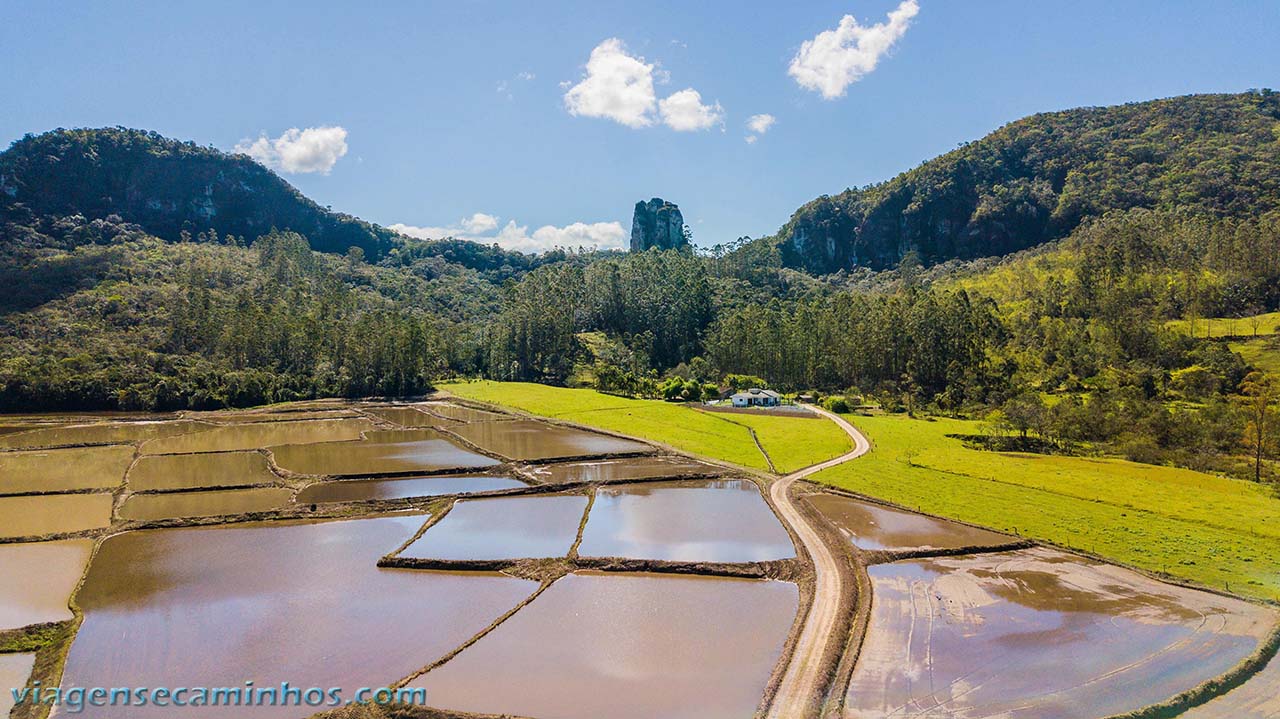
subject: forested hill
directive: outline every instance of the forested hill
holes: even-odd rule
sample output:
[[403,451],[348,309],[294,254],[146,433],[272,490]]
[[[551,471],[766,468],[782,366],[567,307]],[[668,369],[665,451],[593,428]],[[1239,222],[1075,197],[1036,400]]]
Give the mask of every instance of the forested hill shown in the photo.
[[1005,254],[1069,235],[1083,220],[1113,210],[1186,208],[1217,217],[1247,217],[1280,207],[1280,93],[1267,90],[1238,94],[1194,95],[1118,106],[1084,108],[1029,116],[883,183],[816,199],[800,208],[775,236],[784,264],[820,275],[857,266],[879,269],[896,265],[905,254],[914,250],[925,263]]
[[169,241],[179,241],[184,231],[193,236],[211,229],[222,235],[232,234],[252,239],[277,227],[305,234],[314,250],[340,253],[357,246],[370,258],[382,257],[395,245],[395,234],[387,229],[320,207],[271,171],[244,155],[229,155],[212,148],[166,138],[153,132],[120,128],[59,130],[21,139],[0,155],[0,211],[8,221],[25,224],[38,217],[79,215],[91,220],[115,215]]

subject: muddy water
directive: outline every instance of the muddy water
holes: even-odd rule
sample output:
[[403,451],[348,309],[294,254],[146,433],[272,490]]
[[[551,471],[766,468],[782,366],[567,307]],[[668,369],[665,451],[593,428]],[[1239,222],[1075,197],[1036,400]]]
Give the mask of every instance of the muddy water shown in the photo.
[[268,422],[223,426],[190,435],[153,440],[142,445],[143,454],[162,454],[242,450],[262,448],[274,445],[339,441],[359,439],[362,432],[374,430],[374,425],[366,418],[354,419],[312,420]]
[[754,713],[794,617],[799,597],[795,585],[779,582],[633,574],[611,575],[580,573],[561,578],[534,601],[455,658],[412,683],[427,688],[428,702],[434,707],[480,713],[575,719],[649,719],[705,719],[750,717]]
[[93,540],[77,539],[25,544],[0,544],[0,631],[40,623],[61,621],[73,618],[68,606],[69,597],[79,581],[92,552]]
[[10,690],[24,688],[29,680],[36,656],[32,652],[22,654],[0,654],[0,716],[7,717],[15,703]]
[[490,467],[500,463],[494,459],[466,449],[450,441],[446,437],[431,430],[419,430],[369,432],[367,441],[305,445],[299,444],[270,447],[277,465],[292,472],[311,475],[347,476],[404,472],[423,472]]
[[320,482],[307,487],[300,492],[297,500],[299,504],[403,499],[523,488],[528,485],[510,478],[499,476],[435,476],[429,477],[378,480],[340,480]]
[[484,422],[452,428],[453,432],[483,449],[508,458],[528,461],[559,458],[649,451],[651,447],[642,443],[531,420],[516,420],[503,422]]
[[271,422],[297,420],[335,419],[359,417],[359,413],[352,409],[341,408],[305,411],[299,410],[287,410],[240,412],[215,412],[192,414],[193,417],[212,422],[232,424],[260,422]]
[[274,483],[279,478],[271,471],[265,454],[250,451],[246,452],[208,453],[185,455],[153,455],[141,457],[128,473],[129,488],[134,491],[165,489],[181,489]]
[[110,526],[112,495],[108,493],[92,493],[14,497],[0,497],[0,537],[24,537],[77,532]]
[[271,511],[290,505],[292,490],[278,487],[182,492],[169,492],[154,494],[135,494],[126,499],[117,512],[122,519],[137,520],[155,520],[186,517],[209,517]]
[[424,410],[444,418],[462,422],[484,422],[511,418],[511,416],[494,412],[485,411],[462,406],[443,403],[424,403],[417,406]]
[[211,425],[192,421],[167,421],[105,422],[100,423],[56,425],[43,427],[24,432],[0,436],[0,448],[30,448],[98,444],[122,444],[180,435],[209,429]]
[[744,480],[713,480],[696,482],[661,483],[602,487],[597,492],[579,550],[580,556],[605,556],[678,561],[732,562],[764,561],[794,557],[795,553],[791,539],[761,496],[755,484]]
[[0,452],[0,494],[36,492],[52,492],[85,489],[112,488],[122,484],[126,470],[134,458],[135,449],[131,446],[104,446],[58,449]]
[[[441,657],[536,590],[534,582],[482,573],[461,574],[377,568],[376,560],[410,536],[423,523],[422,515],[314,523],[264,523],[223,527],[140,531],[113,536],[104,543],[77,598],[86,618],[70,651],[63,686],[236,687],[251,679],[258,686],[347,687],[346,699],[361,686],[380,687]],[[84,717],[301,717],[319,710],[293,707],[147,709],[122,707],[85,710]]]
[[862,549],[871,550],[947,549],[973,546],[993,546],[1015,541],[1014,537],[922,515],[895,509],[838,495],[818,494],[806,499],[814,508],[830,521],[856,546]]
[[455,421],[435,416],[411,407],[377,407],[364,410],[369,414],[392,423],[409,428],[414,428],[455,425]]
[[1280,719],[1280,658],[1273,658],[1267,666],[1244,684],[1231,690],[1226,694],[1203,705],[1192,709],[1181,716],[1187,719]]
[[541,482],[551,484],[578,482],[599,482],[619,480],[717,474],[722,472],[722,468],[692,460],[662,457],[636,457],[618,459],[552,464],[533,468],[532,473]]
[[1236,600],[1165,585],[1124,569],[1085,561],[1053,550],[1037,549],[1014,552],[901,562],[870,567],[875,594],[871,624],[847,694],[846,717],[912,716],[1059,718],[1117,714],[1160,701],[1223,672],[1253,651],[1272,620],[1270,611]]
[[457,501],[448,513],[401,554],[406,557],[452,560],[473,560],[562,557],[567,555],[575,539],[588,499],[583,495],[506,497]]

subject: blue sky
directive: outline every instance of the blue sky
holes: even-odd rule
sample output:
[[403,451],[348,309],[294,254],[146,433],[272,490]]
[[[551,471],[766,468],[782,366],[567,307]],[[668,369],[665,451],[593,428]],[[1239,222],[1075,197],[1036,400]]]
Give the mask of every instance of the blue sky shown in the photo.
[[[928,0],[813,2],[368,3],[355,4],[248,2],[191,3],[4,2],[0,7],[0,144],[55,127],[125,125],[227,149],[249,148],[319,203],[386,225],[403,224],[428,235],[446,231],[529,250],[557,242],[619,242],[636,201],[658,195],[680,205],[699,245],[773,233],[799,205],[818,195],[882,180],[1031,112],[1280,85],[1280,2],[1043,2]],[[747,121],[768,114],[775,122],[749,143]],[[598,47],[595,80],[576,92]]]

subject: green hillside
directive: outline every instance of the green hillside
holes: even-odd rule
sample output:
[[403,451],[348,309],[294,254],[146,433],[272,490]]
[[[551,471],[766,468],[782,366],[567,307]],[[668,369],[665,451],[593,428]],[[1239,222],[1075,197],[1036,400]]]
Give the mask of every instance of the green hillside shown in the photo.
[[1034,115],[1014,122],[885,182],[818,198],[800,208],[775,236],[784,263],[819,274],[855,267],[885,268],[895,266],[905,253],[915,251],[927,265],[952,259],[1002,255],[1066,236],[1087,218],[1130,208],[1195,210],[1214,217],[1247,217],[1280,207],[1280,93],[1265,91],[1230,95],[1195,95],[1108,107],[1090,107]]

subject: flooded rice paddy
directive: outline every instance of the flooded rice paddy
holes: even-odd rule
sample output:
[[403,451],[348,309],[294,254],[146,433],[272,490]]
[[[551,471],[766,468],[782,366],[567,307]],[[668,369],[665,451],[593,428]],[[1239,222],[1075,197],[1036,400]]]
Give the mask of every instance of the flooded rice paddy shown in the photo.
[[220,426],[197,433],[152,440],[142,445],[143,454],[168,454],[258,449],[275,445],[317,443],[360,439],[362,433],[376,429],[373,423],[365,418],[353,419],[296,420]]
[[576,538],[589,499],[584,495],[569,495],[559,496],[538,495],[525,497],[507,497],[458,501],[444,517],[428,528],[424,534],[399,555],[410,558],[450,560],[486,560],[561,557],[566,556]]
[[858,548],[866,550],[891,550],[952,549],[1003,545],[1015,541],[1014,537],[961,524],[838,495],[820,494],[805,498],[816,510],[832,523]]
[[511,420],[512,416],[495,412],[485,411],[459,405],[433,402],[417,405],[421,409],[443,418],[460,422],[483,422],[507,419]]
[[713,475],[721,474],[725,470],[714,465],[677,457],[630,457],[615,459],[551,464],[532,467],[530,473],[538,482],[549,484],[588,482],[601,482],[655,478]]
[[870,626],[847,694],[847,718],[906,716],[1068,718],[1111,715],[1160,701],[1224,672],[1252,652],[1275,620],[1270,612],[1238,600],[1162,584],[1130,571],[1045,548],[959,557],[912,560],[870,567],[875,595]]
[[319,482],[303,489],[296,500],[299,504],[393,500],[524,488],[529,486],[508,476],[442,476],[365,480],[350,479]]
[[277,410],[241,412],[230,412],[222,411],[202,413],[192,413],[194,417],[221,424],[234,424],[264,422],[276,422],[285,421],[352,418],[361,416],[359,412],[349,408],[332,408],[334,409],[294,410],[283,409]]
[[500,422],[482,422],[451,428],[453,432],[486,451],[515,460],[530,461],[587,456],[646,452],[652,449],[649,445],[608,435],[530,420],[513,420]]
[[579,550],[579,555],[695,562],[745,562],[783,559],[795,556],[794,546],[788,534],[763,499],[756,485],[748,480],[727,479],[703,481],[631,484],[601,488],[597,490]]
[[749,717],[754,714],[798,606],[797,586],[783,582],[641,574],[620,575],[585,572],[562,577],[541,595],[464,652],[410,684],[425,688],[431,706],[455,711],[569,719],[629,718],[704,719]]
[[128,474],[128,485],[132,491],[153,490],[186,489],[205,487],[236,486],[273,483],[279,479],[271,470],[266,455],[256,451],[175,455],[150,455],[139,458]]
[[122,519],[149,521],[190,517],[210,517],[265,512],[282,508],[290,504],[293,490],[276,487],[259,488],[137,494],[129,495],[117,512]]
[[0,631],[41,623],[62,621],[73,618],[67,603],[83,573],[92,553],[93,541],[85,539],[68,540],[23,544],[0,544]]
[[0,448],[33,448],[103,444],[128,444],[207,430],[211,425],[193,421],[180,420],[176,421],[151,421],[109,422],[86,424],[62,424],[36,427],[20,433],[0,435]]
[[[241,686],[249,678],[259,686],[279,686],[282,681],[305,687],[381,687],[442,657],[530,595],[537,583],[484,573],[431,572],[377,568],[377,559],[411,536],[422,523],[422,515],[310,523],[265,523],[219,527],[134,531],[105,540],[76,599],[86,615],[68,657],[63,687],[122,686]],[[84,717],[177,716],[171,708],[87,708]],[[263,707],[233,711],[234,716],[297,717],[311,713],[304,709]],[[228,717],[226,707],[184,707],[182,717]]]
[[27,685],[35,660],[35,655],[31,653],[18,653],[14,654],[0,654],[0,716],[7,717],[14,705],[13,696],[10,690],[19,689]]
[[75,448],[0,452],[0,494],[55,492],[89,489],[113,488],[123,483],[125,473],[133,459],[135,452],[133,446],[96,446]]
[[497,460],[461,447],[439,433],[429,429],[368,432],[364,441],[314,444],[293,444],[269,448],[277,465],[291,472],[309,475],[345,476],[485,468],[500,464]]
[[111,493],[91,493],[10,497],[0,497],[0,538],[33,537],[57,534],[68,534],[106,527],[110,524],[113,501]]
[[365,409],[366,413],[388,422],[408,428],[436,427],[454,425],[456,421],[446,419],[433,415],[412,407],[379,407]]
[[[115,523],[224,517],[294,508],[299,475],[326,478],[302,488],[296,500],[304,505],[395,500],[530,488],[530,484],[593,484],[588,494],[545,494],[459,499],[400,554],[407,558],[450,560],[558,559],[518,566],[518,572],[569,572],[477,641],[411,682],[427,689],[428,703],[443,710],[540,717],[751,717],[777,664],[800,601],[796,583],[631,572],[582,572],[577,556],[722,564],[795,558],[793,542],[754,483],[693,459],[652,456],[650,445],[603,434],[437,402],[409,406],[314,402],[250,411],[193,413],[176,420],[19,417],[0,429],[0,496],[0,539],[110,534],[113,494],[124,492]],[[70,619],[70,600],[84,610],[84,622],[70,650],[62,686],[277,686],[382,686],[431,667],[534,594],[537,582],[494,573],[378,568],[377,561],[415,536],[429,517],[366,504],[367,518],[135,530],[106,536],[88,568],[94,539],[0,544],[0,631]],[[1255,649],[1280,614],[1242,601],[1162,584],[1133,572],[1053,550],[1033,549],[902,561],[872,566],[872,617],[845,696],[845,717],[935,716],[1057,719],[1118,713],[1163,700],[1227,670]],[[1006,545],[1009,536],[840,496],[820,494],[804,498],[860,549],[943,552]],[[1196,719],[1280,718],[1280,661],[1255,678],[1187,715]],[[32,655],[0,654],[0,702],[31,673]],[[168,708],[85,708],[84,717],[168,717]],[[308,709],[263,707],[236,715],[300,718]],[[225,708],[187,708],[184,717],[227,716]],[[464,447],[463,440],[510,464]]]

